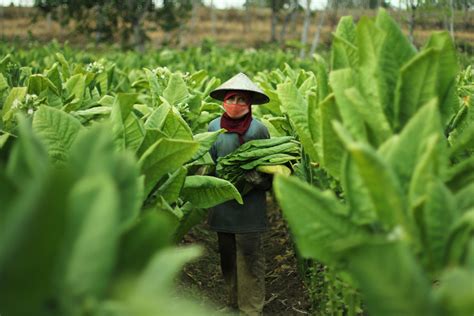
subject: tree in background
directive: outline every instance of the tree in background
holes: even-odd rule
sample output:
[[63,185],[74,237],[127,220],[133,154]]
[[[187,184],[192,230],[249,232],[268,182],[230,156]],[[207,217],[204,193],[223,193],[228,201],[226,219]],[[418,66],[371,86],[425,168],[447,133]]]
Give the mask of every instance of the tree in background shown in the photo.
[[[454,20],[455,10],[464,10],[464,21],[467,21],[468,14],[474,5],[474,0],[404,0],[403,2],[409,15],[407,19],[408,22],[409,36],[413,43],[414,37],[414,31],[417,23],[417,19],[421,15],[434,15],[440,17],[439,22],[445,29],[449,30],[450,34],[454,39]],[[419,23],[425,23],[423,18]],[[465,28],[469,27],[468,23],[466,23]]]
[[278,14],[281,9],[283,6],[283,1],[281,0],[269,0],[269,4],[271,8],[271,38],[271,42],[275,42],[277,41],[276,32],[276,27],[278,20]]
[[306,0],[305,12],[304,19],[303,28],[301,36],[301,41],[300,58],[305,58],[306,54],[306,48],[309,31],[311,15],[311,0]]
[[[52,15],[56,12],[55,8],[56,8],[63,2],[60,0],[53,0],[47,1],[35,0],[35,5],[39,10],[42,15],[45,15],[48,23],[48,31],[51,31],[51,21],[53,16]],[[37,16],[34,16],[34,20],[36,20]]]
[[283,43],[285,42],[287,30],[289,25],[292,24],[294,29],[294,26],[298,10],[302,8],[301,7],[298,0],[289,0],[290,3],[286,14],[281,28],[279,41]]
[[153,0],[64,0],[35,0],[34,6],[40,9],[43,13],[48,14],[53,13],[53,18],[64,25],[68,23],[72,20],[76,23],[76,31],[83,34],[96,34],[96,42],[106,41],[112,42],[116,39],[120,39],[122,47],[133,47],[139,50],[143,50],[145,42],[148,41],[146,24],[157,24],[167,33],[179,28],[183,21],[189,19],[189,13],[192,8],[192,0],[163,0],[161,6],[157,6]]
[[[179,1],[173,0],[163,0],[163,4],[162,7],[157,9],[156,14],[157,21],[162,30],[167,34],[175,30],[180,29],[184,22],[190,18],[192,12],[193,6],[193,0],[183,0]],[[177,36],[175,40],[179,41],[179,36]],[[170,41],[167,38],[165,42]]]
[[[280,35],[280,39],[277,38],[277,27],[279,24],[279,15],[283,9],[290,9],[290,13],[298,8],[298,0],[245,0],[244,7],[246,11],[246,19],[252,19],[248,16],[251,7],[270,8],[271,12],[271,31],[270,42],[276,42],[281,41],[284,36],[286,32],[286,28],[288,23],[287,19],[285,18]],[[248,30],[247,27],[244,27],[244,30]]]

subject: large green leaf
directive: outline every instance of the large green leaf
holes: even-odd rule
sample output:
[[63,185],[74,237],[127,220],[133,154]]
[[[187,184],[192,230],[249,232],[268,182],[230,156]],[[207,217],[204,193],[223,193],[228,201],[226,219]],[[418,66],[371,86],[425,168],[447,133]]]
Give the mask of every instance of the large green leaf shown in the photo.
[[68,160],[69,154],[69,150],[82,127],[81,123],[77,119],[66,113],[60,110],[46,106],[42,106],[34,113],[33,124],[33,129],[47,147],[48,154],[53,162],[63,164]]
[[440,163],[437,150],[437,144],[439,141],[439,136],[435,134],[427,139],[426,146],[418,161],[414,170],[413,171],[413,175],[409,187],[409,199],[411,207],[415,207],[420,201],[425,199],[425,195],[428,187],[427,184],[436,180],[440,177]]
[[181,116],[177,110],[173,108],[171,108],[161,129],[169,137],[175,139],[192,140],[193,138],[192,132],[190,128],[186,122]]
[[162,184],[158,189],[156,193],[157,195],[162,197],[165,201],[171,204],[176,201],[179,197],[185,181],[188,170],[184,167],[179,167],[175,172],[171,173],[165,183]]
[[158,107],[150,116],[145,123],[145,127],[148,129],[157,129],[161,131],[165,134],[170,138],[178,139],[191,140],[193,138],[191,129],[183,119],[177,110],[175,109],[166,101]]
[[140,315],[144,316],[165,315],[196,316],[203,316],[215,313],[187,300],[176,299],[174,292],[170,290],[177,274],[186,262],[197,257],[201,252],[200,248],[193,246],[194,247],[171,248],[165,249],[157,253],[153,256],[145,269],[134,283],[128,282],[130,293],[127,293],[126,298],[120,301],[110,301],[100,307],[99,314],[110,315]]
[[229,200],[235,199],[238,203],[243,204],[242,198],[236,188],[228,181],[214,177],[206,176],[188,176],[186,178],[184,186],[181,192],[181,195],[184,200],[191,202],[194,207],[199,208],[209,208]]
[[183,215],[179,222],[179,223],[174,233],[174,242],[179,243],[188,232],[195,226],[203,222],[206,218],[208,214],[209,209],[202,209],[196,208],[189,202],[180,207]]
[[466,212],[459,218],[457,218],[454,224],[450,229],[448,240],[446,246],[446,261],[447,265],[451,266],[464,265],[469,257],[469,251],[472,251],[471,242],[472,244],[472,237],[474,233],[474,209],[470,209],[470,210]]
[[95,80],[96,84],[100,90],[100,95],[105,95],[108,91],[108,76],[107,72],[103,72],[98,74],[97,74],[94,80]]
[[350,218],[355,222],[359,224],[369,224],[375,222],[377,218],[377,214],[376,209],[368,189],[363,180],[353,158],[349,155],[347,155],[342,166],[341,184],[345,194],[345,198],[350,210]]
[[374,22],[367,17],[362,17],[357,26],[356,30],[359,58],[361,86],[367,97],[368,102],[373,102],[378,107],[389,107],[390,103],[388,90],[387,81],[387,77],[393,76],[393,71],[396,70],[389,67],[384,67],[385,58],[384,44],[387,39],[387,34],[382,30],[376,26]]
[[18,115],[18,140],[12,150],[6,167],[6,173],[15,184],[21,189],[22,183],[34,178],[43,176],[49,168],[47,151],[44,145],[33,132],[29,121],[22,115]]
[[61,91],[62,87],[62,82],[61,75],[58,68],[59,66],[58,67],[59,64],[57,62],[53,64],[54,65],[47,70],[46,71],[46,76],[49,80],[49,81],[53,83],[53,84],[57,90],[57,91]]
[[64,80],[65,80],[70,77],[71,68],[68,62],[65,58],[64,55],[58,52],[58,53],[55,54],[55,56],[57,60],[61,66],[61,73]]
[[29,94],[44,95],[44,92],[47,92],[48,89],[52,91],[56,94],[57,94],[58,96],[59,92],[56,86],[46,77],[40,74],[34,74],[29,77],[28,82],[28,92]]
[[110,115],[111,111],[111,107],[103,106],[96,106],[98,107],[93,107],[86,110],[84,110],[72,111],[71,114],[75,116],[80,116],[84,118],[89,118],[98,115],[102,115],[106,116]]
[[65,211],[66,199],[70,184],[66,176],[58,172],[33,177],[27,181],[23,181],[21,191],[9,197],[10,202],[2,201],[2,214],[0,224],[0,302],[2,313],[13,315],[50,315],[54,312],[48,304],[50,302],[57,302],[57,294],[53,290],[53,276],[56,271],[59,255],[65,232]]
[[0,73],[0,97],[2,92],[3,94],[3,91],[9,88],[8,82],[7,81],[1,72]]
[[130,113],[126,119],[124,123],[124,131],[123,135],[125,142],[125,147],[133,152],[137,152],[141,145],[145,136],[145,130],[141,121],[137,117],[134,113]]
[[461,159],[474,154],[474,110],[470,107],[464,106],[467,112],[462,119],[462,123],[449,134],[448,142],[453,146],[450,149],[450,158],[456,158]]
[[425,233],[424,238],[424,257],[429,259],[428,265],[431,271],[435,273],[442,270],[446,261],[446,245],[448,238],[450,228],[453,223],[456,216],[455,209],[455,202],[452,194],[440,180],[428,183],[426,200],[423,214],[424,216],[424,225],[423,230]]
[[30,124],[23,116],[19,116],[18,136],[11,153],[5,173],[1,171],[2,177],[2,191],[8,183],[8,191],[1,194],[0,229],[0,293],[0,305],[4,313],[24,315],[49,315],[52,311],[45,307],[47,300],[55,299],[55,295],[52,291],[52,280],[65,230],[65,209],[67,193],[70,187],[70,180],[67,174],[62,171],[51,170],[46,150],[33,133]]
[[189,95],[189,93],[186,84],[183,79],[181,75],[177,73],[173,73],[170,77],[168,84],[166,88],[163,92],[163,97],[172,105],[176,105],[181,102],[185,100]]
[[452,190],[456,192],[460,190],[470,184],[474,182],[474,156],[472,156],[458,164],[450,168],[448,175],[447,184]]
[[284,165],[261,165],[256,168],[257,171],[262,173],[275,175],[278,174],[289,176],[292,172],[291,169]]
[[438,73],[437,69],[439,65],[439,52],[433,49],[427,49],[417,55],[405,65],[402,67],[400,77],[396,87],[395,100],[395,105],[396,129],[401,129],[420,108],[427,103],[438,96],[437,91]]
[[322,154],[320,129],[321,121],[319,108],[320,104],[316,95],[312,92],[307,94],[308,114],[307,112],[308,121],[308,125],[311,138],[313,145],[319,157],[321,162],[322,158]]
[[136,153],[136,157],[141,157],[146,150],[160,139],[163,138],[167,138],[167,135],[157,129],[152,129],[146,128],[145,131],[145,135],[141,144],[139,148]]
[[330,93],[329,84],[328,71],[326,63],[322,56],[318,56],[320,55],[315,55],[315,60],[317,68],[316,76],[317,84],[317,102],[319,103],[323,102],[323,100],[327,98]]
[[199,148],[199,144],[193,141],[177,140],[165,139],[165,138],[158,141],[144,152],[138,163],[141,165],[142,172],[145,176],[145,194],[148,195],[152,190],[160,179],[167,173],[175,170],[189,160]]
[[148,129],[157,129],[161,130],[168,114],[171,109],[171,106],[167,103],[165,103],[161,105],[155,110],[152,113],[148,118],[145,123],[145,127]]
[[113,104],[110,119],[112,123],[112,129],[115,139],[118,148],[123,149],[127,148],[135,152],[140,146],[145,134],[144,128],[141,123],[132,112],[133,105],[137,100],[138,95],[133,93],[121,93],[116,96]]
[[468,269],[454,268],[445,272],[440,279],[440,285],[434,289],[434,294],[438,304],[441,308],[443,315],[449,315],[468,316],[474,314],[474,272]]
[[212,146],[217,139],[219,135],[225,132],[225,129],[220,129],[220,130],[212,132],[206,132],[194,135],[193,137],[195,141],[199,142],[200,145],[198,150],[193,156],[190,160],[196,160],[200,158],[209,151]]
[[17,110],[18,107],[18,103],[23,102],[24,99],[27,93],[27,88],[25,87],[13,87],[5,100],[5,101],[2,108],[2,119],[5,123],[6,122],[12,119]]
[[306,101],[296,88],[293,83],[289,82],[283,84],[279,84],[277,89],[278,95],[283,107],[287,110],[287,112],[305,151],[308,154],[312,161],[319,161],[319,157],[312,139],[309,126],[308,111],[308,106]]
[[401,242],[374,243],[361,246],[348,253],[347,258],[351,275],[355,280],[362,293],[368,312],[372,315],[397,316],[402,315],[412,316],[423,315],[439,315],[438,310],[430,295],[430,284],[406,245]]
[[393,126],[395,125],[395,120],[393,107],[395,91],[393,88],[397,83],[401,67],[411,58],[415,55],[416,49],[402,32],[400,28],[385,10],[381,8],[378,12],[375,23],[364,21],[358,26],[357,33],[359,41],[359,48],[361,67],[361,78],[364,83],[362,86],[366,99],[371,106],[371,111],[383,114],[386,113],[384,119]]
[[358,23],[356,29],[356,39],[359,50],[359,66],[364,67],[375,69],[380,61],[380,55],[383,48],[383,44],[386,36],[385,32],[375,25],[374,21],[367,17],[362,17]]
[[383,111],[382,107],[375,102],[371,102],[371,97],[365,97],[361,94],[360,90],[354,87],[352,87],[345,90],[346,99],[351,100],[352,104],[360,114],[361,119],[363,119],[366,127],[368,141],[376,147],[377,147],[385,141],[393,134],[389,123]]
[[171,245],[173,233],[175,228],[173,219],[167,213],[155,211],[148,211],[136,221],[132,227],[121,236],[117,271],[118,277],[122,276],[127,277],[126,272],[139,272],[147,265],[151,257],[155,254],[157,250],[162,249]]
[[298,248],[304,257],[317,259],[329,263],[337,262],[342,252],[350,248],[366,241],[370,237],[365,231],[352,222],[344,215],[346,212],[343,205],[339,202],[331,192],[320,192],[315,188],[293,177],[287,177],[276,175],[274,182],[274,192],[293,233]]
[[155,105],[159,99],[159,96],[163,94],[163,89],[158,82],[157,75],[152,71],[144,67],[144,71],[149,84],[149,87],[151,92],[153,105]]
[[397,138],[392,139],[391,148],[385,155],[387,160],[399,178],[402,186],[407,189],[413,175],[416,166],[420,158],[424,153],[430,136],[438,135],[438,140],[436,144],[437,150],[436,159],[440,159],[439,166],[445,165],[446,154],[444,153],[446,148],[443,142],[444,137],[442,133],[442,128],[436,100],[431,100],[420,109],[410,120]]
[[352,100],[347,97],[346,90],[354,86],[357,80],[355,73],[352,69],[340,69],[342,70],[331,71],[329,80],[334,93],[339,112],[344,124],[350,133],[358,140],[367,140],[367,135],[363,120],[360,113],[357,109]]
[[95,175],[91,177],[85,177],[74,186],[69,196],[70,210],[67,221],[67,233],[65,239],[65,259],[63,276],[61,280],[63,290],[74,299],[101,295],[106,288],[113,270],[116,258],[120,232],[118,228],[120,223],[119,204],[119,197],[112,178],[107,175]]
[[403,32],[401,28],[397,24],[395,20],[388,14],[387,10],[383,9],[379,9],[375,22],[376,26],[385,32],[386,36],[386,40],[384,44],[384,50],[386,50],[387,57],[390,56],[396,64],[396,68],[400,69],[403,64],[404,64],[415,55],[416,49]]
[[106,174],[113,178],[118,193],[118,201],[120,224],[116,229],[121,230],[129,226],[136,218],[142,203],[143,193],[143,179],[140,175],[139,167],[131,152],[117,152],[109,125],[97,125],[88,130],[84,130],[78,137],[71,149],[71,164],[74,174],[78,179],[84,176],[92,177],[96,175]]
[[0,136],[0,151],[3,147],[4,149],[5,144],[7,144],[8,140],[12,135],[8,133],[5,133]]
[[[345,137],[341,137],[348,151],[357,167],[358,172],[368,190],[379,219],[386,229],[391,229],[398,225],[402,225],[408,234],[412,231],[408,221],[406,211],[406,203],[398,180],[392,168],[370,147],[362,143],[348,141]],[[341,124],[335,124],[334,126],[339,135],[345,134]]]
[[86,76],[82,74],[76,74],[66,79],[68,80],[64,83],[65,99],[71,99],[70,103],[65,105],[65,109],[75,109],[79,108],[84,98],[86,87],[85,82]]
[[322,166],[334,177],[338,180],[340,177],[342,160],[344,156],[344,149],[340,140],[333,128],[332,121],[340,121],[340,117],[333,93],[319,105],[320,117],[320,134],[321,138],[320,141],[322,150],[320,154]]
[[470,184],[464,187],[455,194],[455,196],[457,207],[457,211],[461,214],[469,209],[474,208],[474,183],[470,183]]
[[[346,91],[345,94],[350,93],[345,100],[352,100],[354,108],[358,109],[364,119],[372,130],[372,138],[381,138],[375,144],[379,144],[391,134],[391,128],[389,123],[393,121],[393,112],[392,108],[393,96],[393,87],[397,80],[400,66],[407,54],[402,45],[395,48],[395,43],[402,34],[388,15],[382,11],[380,11],[377,20],[380,23],[374,23],[367,19],[362,18],[357,27],[357,36],[359,59],[360,65],[357,78],[351,84],[357,86],[357,90]],[[344,99],[340,95],[342,91],[336,92],[336,99]],[[350,85],[345,85],[341,82],[343,90],[348,89]]]
[[433,48],[439,52],[439,57],[438,66],[431,71],[432,75],[437,78],[437,82],[436,86],[442,120],[443,124],[446,124],[457,111],[459,106],[459,102],[456,92],[456,80],[459,70],[459,66],[457,58],[457,53],[452,36],[446,31],[438,32],[432,34],[426,45],[426,48]]
[[197,257],[201,252],[201,248],[194,246],[178,248],[176,249],[165,249],[159,252],[152,257],[149,263],[139,278],[136,286],[132,294],[131,299],[140,301],[147,298],[156,297],[157,294],[166,295],[171,287],[177,273],[181,270],[183,265],[188,261]]
[[355,31],[355,26],[353,22],[353,18],[350,16],[346,16],[341,18],[337,27],[336,31],[333,35],[333,41],[331,49],[331,68],[333,71],[339,69],[352,67],[356,67],[358,63],[358,52],[355,41],[356,34]]

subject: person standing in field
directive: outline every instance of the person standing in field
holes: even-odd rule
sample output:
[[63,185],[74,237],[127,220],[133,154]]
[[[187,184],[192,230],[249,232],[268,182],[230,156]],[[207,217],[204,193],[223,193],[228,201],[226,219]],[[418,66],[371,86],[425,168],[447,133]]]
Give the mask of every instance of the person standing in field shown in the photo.
[[[221,267],[224,279],[229,291],[229,306],[244,315],[262,315],[265,297],[265,263],[262,233],[267,229],[266,206],[266,196],[265,191],[271,188],[271,179],[255,171],[251,171],[245,175],[245,180],[254,187],[243,197],[243,205],[239,204],[234,200],[223,203],[210,210],[209,223],[211,230],[217,231]],[[268,103],[270,98],[243,73],[239,73],[211,92],[210,96],[223,102],[224,114],[209,123],[209,131],[216,131],[222,128],[226,129],[226,133],[220,134],[210,151],[214,161],[232,152],[245,142],[252,140],[270,138],[267,128],[259,121],[252,117],[252,105]]]

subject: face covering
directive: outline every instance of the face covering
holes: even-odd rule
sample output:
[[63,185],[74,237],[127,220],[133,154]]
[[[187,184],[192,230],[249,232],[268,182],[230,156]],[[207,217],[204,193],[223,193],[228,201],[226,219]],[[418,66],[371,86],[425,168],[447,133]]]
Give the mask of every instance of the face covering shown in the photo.
[[[233,119],[237,119],[244,116],[246,114],[250,112],[250,105],[251,107],[250,99],[249,95],[245,94],[246,93],[232,92],[228,92],[225,97],[224,100],[223,106],[225,111],[228,115],[229,117]],[[245,100],[245,104],[237,104],[229,103],[228,99],[237,95],[242,96]]]
[[224,106],[223,106],[225,111],[231,118],[235,119],[239,118],[243,116],[249,112],[249,106],[245,105],[233,104],[224,104]]

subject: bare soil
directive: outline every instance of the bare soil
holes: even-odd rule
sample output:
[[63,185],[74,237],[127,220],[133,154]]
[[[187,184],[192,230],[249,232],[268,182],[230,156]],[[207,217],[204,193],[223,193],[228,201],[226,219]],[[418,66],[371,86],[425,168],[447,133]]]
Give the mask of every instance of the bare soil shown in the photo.
[[[269,229],[264,235],[264,248],[266,260],[266,303],[264,309],[264,316],[277,315],[310,315],[310,303],[307,289],[298,273],[297,262],[292,242],[290,238],[287,226],[282,217],[281,212],[274,200],[269,195],[268,200],[268,209]],[[198,225],[186,235],[183,241],[184,244],[201,244],[204,249],[203,255],[197,260],[188,264],[184,268],[178,287],[179,292],[188,297],[192,297],[201,304],[212,305],[218,310],[224,309],[226,305],[227,293],[220,269],[219,262],[219,255],[217,251],[217,240],[216,233],[209,230],[206,224]]]

